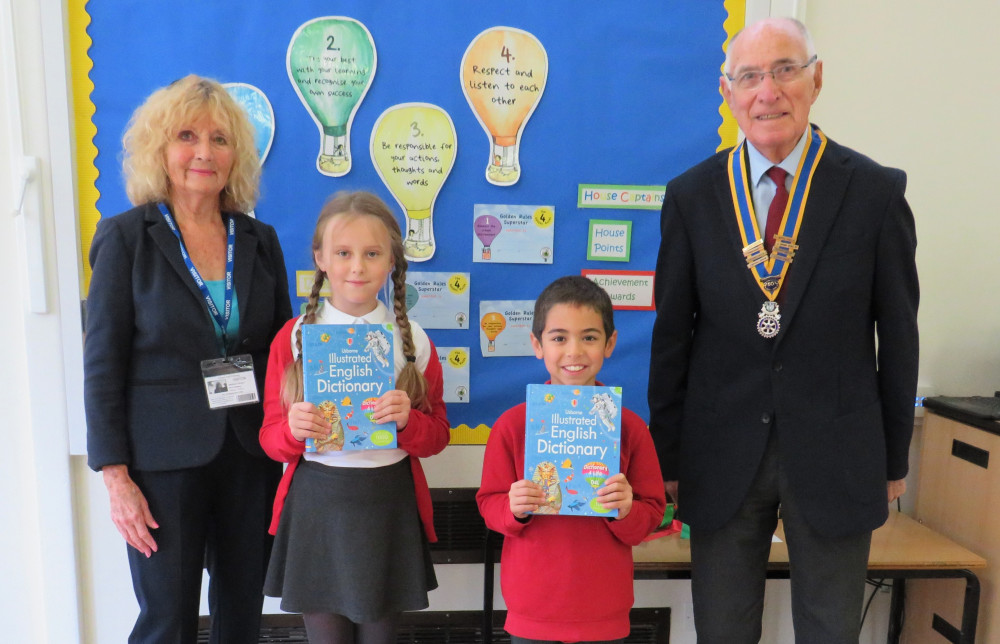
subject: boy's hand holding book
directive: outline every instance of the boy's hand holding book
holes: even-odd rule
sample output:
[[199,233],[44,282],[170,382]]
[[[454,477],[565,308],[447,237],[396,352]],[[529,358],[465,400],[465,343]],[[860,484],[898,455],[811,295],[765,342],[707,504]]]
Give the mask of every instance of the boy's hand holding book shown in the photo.
[[518,519],[526,519],[529,515],[529,513],[537,511],[539,507],[545,503],[545,494],[543,488],[538,484],[528,480],[522,479],[511,484],[509,495],[511,512]]
[[597,490],[597,497],[600,504],[608,510],[618,509],[617,521],[626,517],[631,510],[633,499],[632,487],[627,480],[624,473],[619,473],[607,479],[604,486]]

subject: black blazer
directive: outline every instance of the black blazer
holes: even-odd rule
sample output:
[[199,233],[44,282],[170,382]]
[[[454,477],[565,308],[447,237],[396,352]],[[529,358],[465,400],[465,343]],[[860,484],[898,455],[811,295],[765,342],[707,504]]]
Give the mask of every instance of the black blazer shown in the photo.
[[661,215],[661,242],[655,276],[656,319],[653,330],[649,390],[651,428],[665,480],[679,480],[682,516],[690,524],[709,531],[725,524],[740,506],[755,475],[771,431],[777,431],[780,462],[800,498],[807,521],[821,533],[834,536],[873,530],[887,518],[886,482],[906,476],[918,369],[916,241],[914,219],[904,197],[905,175],[830,141],[815,173],[795,256],[781,296],[781,330],[775,339],[760,338],[755,326],[764,298],[744,260],[727,177],[727,151],[711,157],[668,183]]
[[[126,464],[138,470],[166,470],[199,466],[211,461],[222,447],[228,421],[244,448],[251,454],[265,457],[257,438],[262,419],[262,404],[210,411],[200,369],[200,361],[220,356],[213,323],[202,295],[185,266],[176,237],[167,226],[156,204],[147,204],[99,222],[89,257],[93,270],[87,305],[84,368],[89,465],[96,470],[111,464]],[[252,354],[259,393],[262,399],[270,340],[291,315],[286,269],[274,228],[243,214],[231,213],[235,218],[234,284],[240,319],[235,352]]]

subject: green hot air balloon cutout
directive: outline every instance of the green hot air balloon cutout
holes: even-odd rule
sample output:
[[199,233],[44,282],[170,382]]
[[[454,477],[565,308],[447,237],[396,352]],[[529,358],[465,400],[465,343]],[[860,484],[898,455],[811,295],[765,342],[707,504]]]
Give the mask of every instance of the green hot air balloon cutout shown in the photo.
[[338,178],[351,170],[350,135],[351,123],[360,104],[369,89],[375,73],[377,57],[373,39],[367,28],[355,19],[339,16],[315,18],[300,26],[292,37],[287,51],[286,66],[289,77],[300,99],[318,126],[321,137],[320,151],[317,161],[317,169],[322,174]]
[[405,306],[407,311],[410,311],[418,301],[420,297],[419,291],[414,286],[409,283],[406,283],[405,292]]

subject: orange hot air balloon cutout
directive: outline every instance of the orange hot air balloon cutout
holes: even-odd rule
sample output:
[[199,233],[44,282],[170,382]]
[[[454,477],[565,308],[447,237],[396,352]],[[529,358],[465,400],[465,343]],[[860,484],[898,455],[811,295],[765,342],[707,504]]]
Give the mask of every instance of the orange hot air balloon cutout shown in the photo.
[[495,351],[495,338],[506,328],[506,320],[504,316],[499,313],[493,312],[489,312],[484,315],[481,321],[481,326],[487,337],[488,341],[488,351],[492,352]]
[[520,174],[519,157],[519,144],[523,128],[540,100],[547,80],[548,66],[547,53],[537,38],[529,32],[509,27],[493,27],[482,32],[472,41],[465,53],[461,65],[461,79],[463,91],[471,107],[490,139],[491,150],[486,172],[487,181],[495,185],[511,185],[517,182]]

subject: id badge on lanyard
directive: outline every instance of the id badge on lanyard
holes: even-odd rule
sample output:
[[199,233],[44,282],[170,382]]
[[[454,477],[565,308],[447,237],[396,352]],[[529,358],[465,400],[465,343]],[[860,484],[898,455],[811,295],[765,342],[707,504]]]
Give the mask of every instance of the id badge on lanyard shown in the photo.
[[[216,409],[256,403],[259,399],[251,354],[242,354],[205,360],[200,363],[210,409]],[[225,353],[228,342],[227,328],[232,310],[235,236],[235,219],[231,216],[226,216],[227,234],[227,253],[224,310],[219,311],[202,277],[190,258],[178,228],[165,204],[159,203],[159,209],[168,226],[178,240],[181,254],[187,268],[203,296],[209,311],[222,331],[223,349]]]
[[255,378],[252,356],[248,354],[231,356],[201,361],[201,369],[210,409],[218,409],[256,403],[260,401]]

